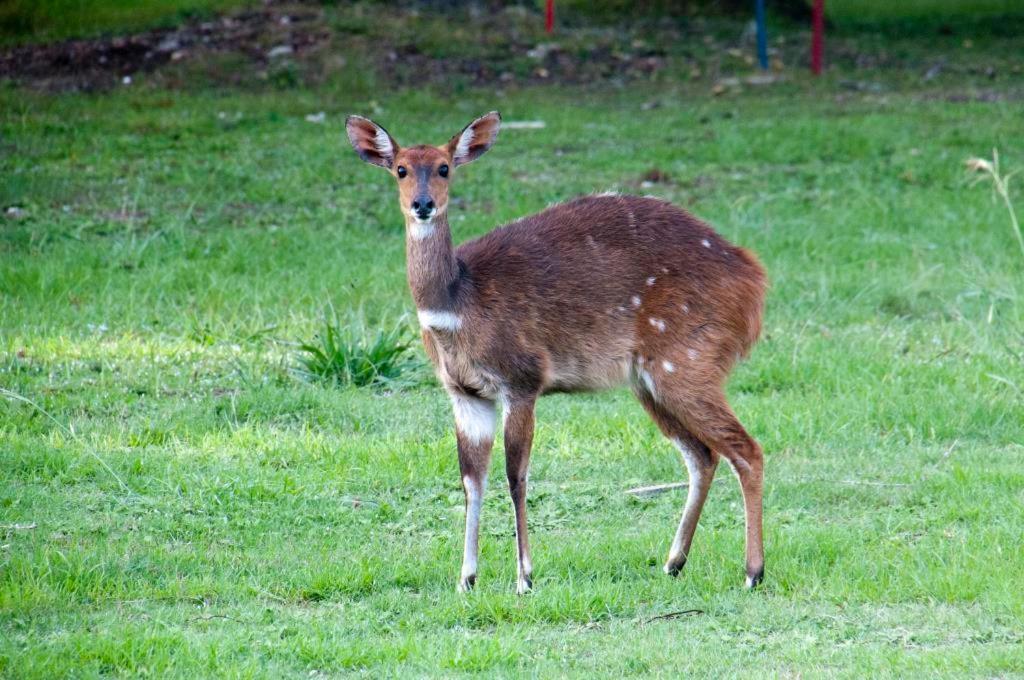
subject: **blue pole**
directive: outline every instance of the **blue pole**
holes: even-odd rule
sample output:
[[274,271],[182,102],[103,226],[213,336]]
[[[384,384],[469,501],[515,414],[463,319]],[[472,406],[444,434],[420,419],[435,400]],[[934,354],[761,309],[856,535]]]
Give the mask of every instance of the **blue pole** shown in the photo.
[[760,67],[764,70],[768,70],[767,41],[765,19],[765,0],[755,0],[757,37],[757,51]]

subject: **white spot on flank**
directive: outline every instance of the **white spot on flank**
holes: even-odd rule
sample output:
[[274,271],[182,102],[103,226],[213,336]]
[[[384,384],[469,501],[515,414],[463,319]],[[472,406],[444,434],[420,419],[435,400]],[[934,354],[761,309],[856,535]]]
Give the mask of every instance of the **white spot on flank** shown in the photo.
[[454,313],[446,311],[428,310],[417,310],[417,316],[421,327],[442,330],[453,331],[459,329],[462,321],[460,316]]
[[662,274],[668,274],[669,272],[668,268],[666,267],[662,267],[661,270]]
[[708,248],[712,247],[708,239],[702,239],[701,243],[703,247]]
[[631,302],[634,307],[639,307],[641,303],[641,299],[639,296],[635,295],[631,297]]
[[689,308],[687,304],[683,304],[682,303],[681,308],[684,313],[689,313]]
[[654,285],[656,281],[656,277],[651,276],[653,277],[648,277],[646,280],[646,285],[648,286],[652,286]]
[[664,332],[666,327],[665,321],[657,318],[651,317],[649,319],[649,323],[660,332]]
[[675,367],[673,363],[669,361],[662,361],[663,368],[669,373],[673,373],[675,371]]
[[697,351],[693,349],[688,349],[687,351],[687,355],[690,360],[695,360],[697,359],[699,355]]
[[459,394],[451,395],[456,424],[458,431],[473,444],[479,444],[485,441],[493,441],[495,422],[495,410],[492,402]]

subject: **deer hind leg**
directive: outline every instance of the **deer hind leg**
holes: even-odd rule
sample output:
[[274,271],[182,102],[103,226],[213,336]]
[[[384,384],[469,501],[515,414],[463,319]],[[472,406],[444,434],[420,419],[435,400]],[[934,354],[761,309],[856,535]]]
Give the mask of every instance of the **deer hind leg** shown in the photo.
[[649,361],[637,368],[638,385],[658,410],[670,414],[679,421],[683,428],[713,453],[725,458],[735,472],[740,484],[744,500],[746,535],[746,585],[754,588],[764,577],[763,537],[762,533],[763,459],[761,446],[746,432],[728,404],[721,386],[723,376],[712,366],[703,366],[689,355],[690,361],[677,367],[668,361],[660,364]]
[[467,395],[453,390],[451,396],[455,418],[459,465],[464,489],[466,510],[464,552],[458,588],[459,592],[467,592],[474,587],[476,581],[479,546],[479,529],[482,504],[494,435],[495,417],[494,402]]
[[636,389],[638,399],[664,434],[679,449],[688,472],[689,482],[686,503],[664,567],[665,574],[676,576],[685,565],[704,504],[718,465],[719,456],[685,428],[681,421],[663,408],[646,388],[646,384],[638,383]]
[[700,440],[727,460],[739,480],[744,502],[746,541],[745,557],[746,567],[746,586],[752,589],[764,579],[764,557],[762,527],[763,489],[763,459],[762,448],[746,431],[729,406],[721,389],[717,387],[688,397],[682,419],[685,424]]
[[504,412],[504,439],[507,477],[515,518],[515,530],[517,546],[517,593],[521,595],[532,590],[532,563],[530,555],[528,536],[526,499],[529,461],[534,430],[534,417],[535,395],[527,397],[510,397],[506,400]]

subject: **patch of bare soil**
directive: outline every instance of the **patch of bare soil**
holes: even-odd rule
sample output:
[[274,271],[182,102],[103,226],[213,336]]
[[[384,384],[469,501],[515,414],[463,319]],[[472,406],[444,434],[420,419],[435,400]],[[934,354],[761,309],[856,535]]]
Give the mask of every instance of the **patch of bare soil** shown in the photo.
[[[236,84],[264,81],[289,68],[288,78],[312,82],[324,79],[328,71],[356,62],[374,67],[379,77],[395,85],[445,84],[455,79],[468,84],[552,83],[586,83],[598,78],[614,78],[624,81],[650,77],[666,66],[667,52],[617,30],[589,32],[583,39],[571,30],[562,31],[555,41],[544,41],[541,14],[517,6],[469,16],[470,26],[463,23],[459,37],[452,40],[460,49],[437,49],[438,17],[427,17],[414,8],[377,8],[368,20],[365,8],[326,8],[318,3],[268,0],[262,7],[204,20],[122,36],[110,36],[0,49],[0,77],[34,88],[53,91],[102,90],[129,83],[138,73],[167,74],[160,83],[173,88],[189,81],[180,74],[208,75],[215,80]],[[434,35],[423,40],[416,27],[429,25]],[[381,21],[396,29],[381,31]]]
[[58,43],[20,46],[0,51],[0,77],[44,90],[103,90],[127,82],[136,74],[153,72],[173,63],[206,58],[212,53],[240,54],[257,67],[283,57],[298,58],[328,39],[329,33],[323,22],[322,10],[311,6],[269,4],[261,8],[233,13],[212,20],[190,22],[177,27],[156,29],[131,35],[62,41]]
[[[809,33],[804,24],[778,29],[770,37],[770,72],[756,72],[750,25],[733,19],[697,16],[682,19],[642,17],[615,25],[562,24],[552,37],[544,33],[541,13],[521,5],[467,5],[468,9],[446,12],[424,10],[420,3],[342,3],[332,6],[316,0],[265,0],[255,8],[128,35],[0,48],[0,79],[47,91],[102,90],[129,84],[141,73],[158,86],[174,89],[198,85],[257,86],[315,85],[338,77],[366,83],[367,72],[374,73],[374,86],[442,87],[601,83],[614,86],[632,81],[676,79],[712,83],[711,95],[726,96],[750,87],[769,87],[807,69]],[[828,37],[828,70],[842,75],[840,97],[882,97],[887,91],[913,89],[938,97],[986,101],[1021,97],[1019,56],[1012,36],[978,51],[968,37],[940,34],[927,44],[919,38],[904,43],[863,33]],[[641,107],[659,106],[656,99]]]

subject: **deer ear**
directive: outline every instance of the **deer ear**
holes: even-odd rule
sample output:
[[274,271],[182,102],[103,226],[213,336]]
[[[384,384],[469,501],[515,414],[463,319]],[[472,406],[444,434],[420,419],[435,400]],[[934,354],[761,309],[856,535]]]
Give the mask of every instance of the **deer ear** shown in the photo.
[[370,119],[355,115],[349,115],[346,120],[346,128],[348,139],[361,159],[369,163],[390,169],[399,150],[399,146],[384,128],[375,123]]
[[487,151],[496,141],[501,122],[501,116],[497,111],[493,111],[476,119],[450,140],[448,144],[448,149],[455,166],[459,166],[471,162]]

